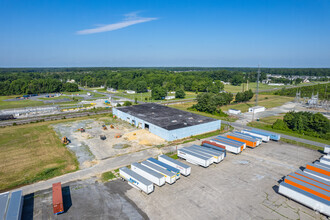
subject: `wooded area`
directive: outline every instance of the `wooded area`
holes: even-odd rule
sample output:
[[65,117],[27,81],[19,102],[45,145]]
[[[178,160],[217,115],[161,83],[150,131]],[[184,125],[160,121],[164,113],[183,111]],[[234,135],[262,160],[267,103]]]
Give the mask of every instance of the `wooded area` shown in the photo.
[[[47,92],[72,91],[77,91],[77,87],[72,84],[65,84],[69,80],[74,80],[76,84],[82,86],[95,87],[104,86],[121,90],[133,90],[139,93],[158,87],[162,87],[167,91],[175,91],[182,88],[184,91],[201,92],[220,92],[225,87],[220,81],[229,82],[233,85],[240,85],[248,80],[255,83],[257,77],[256,68],[168,68],[30,68],[4,68],[0,69],[0,77],[1,95],[38,93]],[[298,75],[303,76],[310,76],[310,75],[323,77],[330,76],[330,69],[295,69],[273,68],[261,68],[260,81],[265,80],[268,73],[275,74],[281,74],[284,76]]]
[[280,90],[273,92],[274,95],[278,95],[285,96],[295,97],[297,92],[300,92],[302,98],[305,97],[311,97],[312,94],[316,95],[318,92],[319,96],[319,99],[324,99],[329,100],[330,96],[330,83],[327,83],[323,84],[319,84],[310,86],[306,86],[297,88],[283,88]]

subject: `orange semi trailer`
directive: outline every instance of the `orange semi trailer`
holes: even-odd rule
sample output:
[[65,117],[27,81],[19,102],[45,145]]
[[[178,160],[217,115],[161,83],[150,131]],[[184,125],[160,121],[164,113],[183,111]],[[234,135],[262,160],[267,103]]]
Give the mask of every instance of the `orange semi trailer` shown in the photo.
[[257,146],[257,141],[255,141],[251,139],[250,139],[247,137],[243,137],[243,136],[231,133],[227,135],[227,139],[228,138],[238,141],[245,143],[246,143],[246,146],[254,148]]
[[54,215],[57,215],[64,212],[63,200],[62,193],[62,189],[61,184],[59,181],[58,183],[54,183],[52,188],[53,196],[53,211]]

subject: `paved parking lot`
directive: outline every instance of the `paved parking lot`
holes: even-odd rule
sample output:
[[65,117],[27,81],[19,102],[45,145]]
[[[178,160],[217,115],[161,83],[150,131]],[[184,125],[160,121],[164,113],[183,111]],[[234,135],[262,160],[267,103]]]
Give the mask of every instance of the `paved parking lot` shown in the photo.
[[[274,142],[270,142],[255,149],[247,149],[239,155],[228,154],[224,161],[218,164],[205,168],[192,165],[192,174],[187,177],[182,177],[172,185],[167,184],[161,187],[155,187],[155,191],[149,195],[140,192],[132,188],[125,182],[118,180],[107,183],[95,183],[95,179],[73,182],[66,185],[70,192],[69,208],[67,208],[67,212],[57,217],[61,219],[144,219],[148,218],[153,219],[326,219],[326,217],[277,193],[278,183],[284,176],[308,163],[318,159],[322,155],[319,152],[291,145]],[[25,196],[24,215],[36,219],[55,219],[51,212],[51,189]]]

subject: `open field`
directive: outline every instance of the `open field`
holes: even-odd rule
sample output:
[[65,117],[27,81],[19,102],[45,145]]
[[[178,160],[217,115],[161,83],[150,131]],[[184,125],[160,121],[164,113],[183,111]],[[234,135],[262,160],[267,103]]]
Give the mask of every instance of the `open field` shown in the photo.
[[39,123],[19,126],[15,126],[3,128],[0,129],[0,156],[1,160],[0,167],[0,191],[17,186],[31,183],[63,174],[77,170],[77,162],[74,155],[64,146],[61,144],[60,140],[55,133],[49,126],[48,123]]
[[[258,102],[258,104],[267,108],[271,108],[283,105],[285,103],[293,100],[293,98],[291,97],[282,97],[274,95],[259,95]],[[221,107],[221,110],[226,111],[230,109],[237,109],[242,111],[243,112],[247,112],[249,108],[255,106],[255,95],[250,101],[243,103],[239,103],[235,104],[235,103]],[[197,103],[195,102],[185,102],[187,103],[183,103],[171,105],[168,106],[195,113],[209,117],[213,117],[213,118],[226,120],[226,117],[222,117],[216,116],[206,113],[199,112],[187,110],[187,108],[191,107],[193,105]]]
[[257,121],[251,122],[246,125],[249,126],[261,129],[272,131],[278,133],[289,135],[291,136],[305,139],[322,143],[330,145],[330,140],[320,139],[322,138],[313,137],[301,134],[291,131],[286,131],[274,129],[271,127],[274,122],[278,119],[283,119],[283,115],[278,115],[280,116],[273,116],[262,118],[261,118],[259,122]]
[[186,109],[190,107],[194,104],[196,104],[196,102],[187,102],[183,103],[171,105],[168,105],[168,107],[171,107],[176,108],[181,110],[190,112],[196,114],[200,115],[217,119],[222,120],[224,120],[232,122],[237,120],[238,118],[231,116],[225,117],[214,115],[208,113],[195,111],[190,110]]
[[25,107],[40,106],[45,104],[41,101],[36,101],[28,99],[24,100],[12,101],[5,101],[3,100],[12,99],[18,97],[17,95],[14,95],[10,96],[0,96],[0,109],[15,108],[21,108]]
[[[244,90],[247,90],[247,85],[248,84],[244,83],[240,86],[226,85],[224,85],[224,89],[225,91],[233,93],[242,92],[243,86],[244,84]],[[274,86],[273,86],[266,84],[259,83],[259,91],[266,90],[274,89],[287,88],[295,87],[295,85]],[[255,82],[249,82],[248,87],[248,89],[252,89],[253,92],[255,92],[257,87],[257,83]],[[300,87],[303,86],[315,85],[316,82],[313,82],[309,83],[302,83],[296,86]]]
[[[88,180],[71,182],[63,185],[63,194],[65,213],[58,216],[53,216],[51,203],[52,193],[51,188],[26,195],[24,199],[23,215],[31,218],[54,219],[126,219],[130,218],[139,219],[326,219],[326,217],[308,208],[277,193],[279,183],[283,177],[321,156],[319,152],[312,150],[278,142],[263,143],[259,148],[245,150],[239,155],[230,154],[219,164],[204,168],[189,164],[192,168],[191,175],[187,177],[181,176],[177,182],[171,185],[167,184],[161,187],[156,186],[154,192],[147,195],[131,187],[125,182],[118,180],[102,183],[93,178]],[[179,160],[185,163],[187,161]]]
[[[287,102],[293,101],[293,98],[291,97],[280,96],[272,95],[260,95],[259,93],[258,100],[258,105],[263,106],[267,108],[271,108],[283,105],[284,104]],[[256,96],[254,96],[250,101],[242,103],[238,103],[236,104],[234,103],[229,105],[223,106],[220,108],[224,111],[228,111],[230,109],[237,109],[242,111],[243,112],[247,112],[249,108],[255,106],[255,102]]]

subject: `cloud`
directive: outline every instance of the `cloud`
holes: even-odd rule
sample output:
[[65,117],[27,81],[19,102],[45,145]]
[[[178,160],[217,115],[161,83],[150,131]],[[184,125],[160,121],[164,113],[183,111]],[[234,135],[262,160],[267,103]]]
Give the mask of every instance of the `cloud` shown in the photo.
[[122,21],[117,23],[105,25],[101,25],[98,27],[90,29],[81,30],[76,32],[77,34],[81,35],[99,33],[104,32],[117,30],[120,29],[133,25],[141,23],[148,22],[153,20],[157,20],[159,18],[145,18],[137,16],[138,12],[130,12],[132,13],[125,14],[125,19]]

